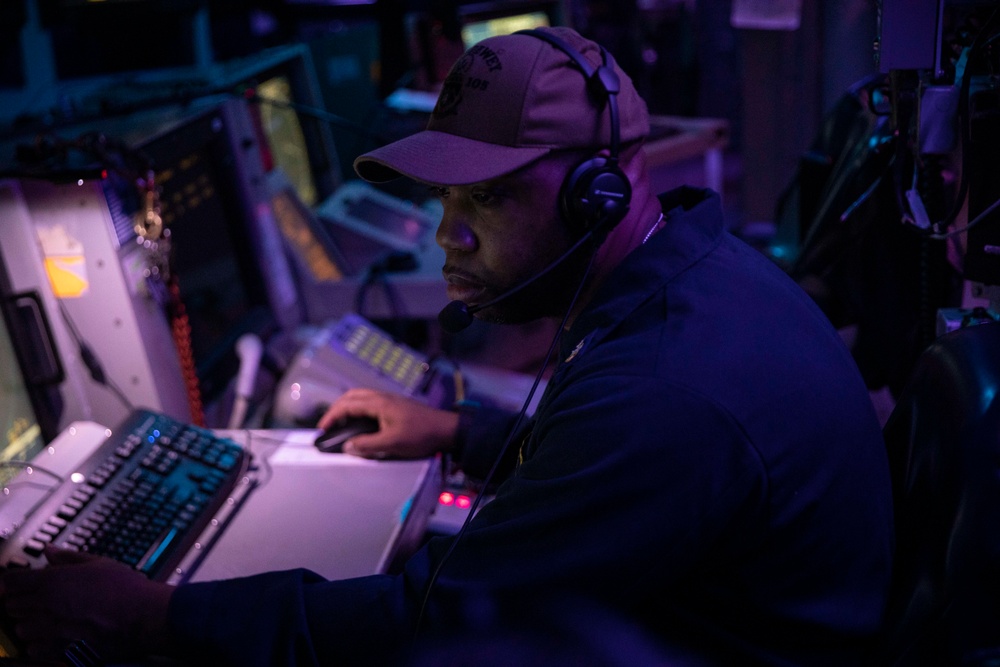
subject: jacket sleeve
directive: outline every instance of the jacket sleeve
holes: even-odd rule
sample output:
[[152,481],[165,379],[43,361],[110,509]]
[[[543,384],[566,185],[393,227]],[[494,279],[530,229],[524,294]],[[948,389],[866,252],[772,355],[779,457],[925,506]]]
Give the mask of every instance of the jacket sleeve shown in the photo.
[[514,458],[511,453],[516,450],[515,442],[522,438],[528,429],[528,417],[518,420],[518,415],[502,409],[473,404],[459,406],[459,425],[454,459],[461,467],[464,472],[474,478],[484,480],[502,452],[506,455],[498,468],[496,479],[503,479],[513,467]]

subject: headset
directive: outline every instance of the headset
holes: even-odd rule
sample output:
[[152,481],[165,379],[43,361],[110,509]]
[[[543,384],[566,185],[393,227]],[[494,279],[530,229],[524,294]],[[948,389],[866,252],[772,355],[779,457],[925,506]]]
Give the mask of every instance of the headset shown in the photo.
[[620,125],[617,96],[620,91],[620,79],[611,65],[608,52],[601,46],[602,64],[595,69],[579,52],[562,39],[550,33],[537,30],[522,30],[515,33],[532,36],[541,39],[565,53],[583,73],[588,89],[607,100],[611,126],[610,157],[596,157],[585,160],[570,171],[561,189],[559,198],[561,211],[564,217],[571,225],[580,227],[580,233],[599,231],[602,236],[607,233],[625,217],[629,209],[631,194],[631,183],[618,166],[620,139]]

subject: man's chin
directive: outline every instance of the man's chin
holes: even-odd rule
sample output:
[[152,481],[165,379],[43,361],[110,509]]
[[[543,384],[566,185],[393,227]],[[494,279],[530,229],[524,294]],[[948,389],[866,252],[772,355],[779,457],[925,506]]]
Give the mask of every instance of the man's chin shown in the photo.
[[551,314],[543,312],[538,308],[516,308],[504,307],[504,303],[484,309],[475,313],[475,318],[490,324],[511,325],[525,324],[531,322],[551,316]]

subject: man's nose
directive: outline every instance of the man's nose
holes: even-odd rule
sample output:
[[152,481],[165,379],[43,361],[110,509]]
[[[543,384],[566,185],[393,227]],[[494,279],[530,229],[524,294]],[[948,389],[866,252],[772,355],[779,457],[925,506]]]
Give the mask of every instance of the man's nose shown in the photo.
[[452,251],[471,252],[477,248],[477,239],[471,228],[467,223],[461,211],[452,206],[445,204],[443,215],[436,232],[435,239],[438,245],[446,251]]

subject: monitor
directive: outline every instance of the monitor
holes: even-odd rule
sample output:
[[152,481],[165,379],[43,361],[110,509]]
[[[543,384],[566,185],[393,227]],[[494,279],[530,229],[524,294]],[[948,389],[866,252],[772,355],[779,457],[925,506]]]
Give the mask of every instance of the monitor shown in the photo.
[[[380,138],[383,122],[380,88],[383,83],[383,75],[390,75],[386,67],[386,49],[398,48],[383,43],[381,38],[383,30],[375,19],[358,19],[350,21],[338,21],[308,41],[325,107],[337,120],[329,125],[340,161],[340,172],[345,180],[354,179],[353,161],[355,157],[384,143]],[[392,67],[403,67],[402,58],[397,57]]]
[[547,26],[564,25],[560,2],[556,0],[501,0],[466,4],[443,4],[433,9],[410,11],[404,19],[410,59],[413,65],[411,88],[435,90],[440,86],[452,65],[466,48],[487,37],[510,33],[518,30]]
[[12,461],[19,462],[28,461],[41,451],[45,445],[40,423],[35,414],[28,389],[20,372],[13,344],[4,322],[0,321],[0,366],[15,372],[6,371],[0,379],[0,426],[3,430],[0,439],[0,484],[5,484],[21,470],[5,464]]
[[0,485],[4,485],[21,470],[8,462],[25,462],[31,460],[55,434],[52,428],[53,420],[45,419],[46,411],[35,409],[39,399],[34,387],[23,372],[29,360],[22,338],[18,334],[18,299],[10,293],[9,280],[0,261],[0,297],[2,301],[0,316],[0,368],[4,369],[0,376],[0,476]]
[[[227,424],[229,391],[240,364],[234,345],[242,334],[254,333],[267,343],[277,331],[290,330],[301,321],[296,285],[280,239],[258,191],[264,176],[247,100],[229,95],[197,107],[186,105],[106,120],[97,132],[86,126],[62,129],[68,143],[79,148],[80,158],[32,172],[35,176],[0,180],[0,218],[5,223],[0,245],[12,284],[18,293],[37,291],[52,327],[67,380],[56,388],[63,405],[58,424],[84,419],[110,425],[120,421],[131,406],[148,407],[186,421],[217,428]],[[169,233],[172,282],[162,282],[163,245],[137,235],[136,216],[143,212],[137,182],[150,171],[154,172],[161,216]],[[49,140],[58,147],[64,139],[54,135]]]
[[[274,253],[255,224],[256,202],[244,175],[255,167],[244,163],[258,157],[236,125],[238,117],[228,112],[239,111],[239,104],[213,109],[187,119],[137,147],[153,167],[159,192],[163,225],[170,233],[172,267],[179,289],[181,330],[189,330],[189,340],[176,340],[183,357],[188,347],[193,359],[202,400],[207,403],[220,396],[240,366],[234,347],[241,334],[253,333],[265,340],[281,327],[280,304],[274,299],[274,281],[281,275],[277,270],[269,270],[267,261],[280,259],[280,253]],[[167,308],[177,315],[178,304],[167,304]]]
[[281,169],[294,186],[301,200],[309,206],[315,206],[333,193],[342,181],[341,166],[309,47],[302,44],[294,44],[255,54],[254,58],[222,64],[218,78],[226,85],[245,91],[259,137],[265,171]]
[[462,16],[461,25],[461,33],[463,45],[467,48],[489,37],[509,34],[521,30],[552,26],[551,13],[541,6],[533,7],[523,7],[515,13],[505,13],[487,12],[479,14],[471,12]]
[[256,87],[257,93],[264,102],[255,105],[257,117],[266,142],[268,159],[265,163],[269,169],[280,168],[292,182],[301,200],[311,206],[317,204],[320,198],[314,172],[309,159],[309,152],[302,126],[294,110],[288,106],[294,99],[290,78],[283,74],[276,74],[261,81]]

